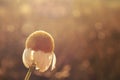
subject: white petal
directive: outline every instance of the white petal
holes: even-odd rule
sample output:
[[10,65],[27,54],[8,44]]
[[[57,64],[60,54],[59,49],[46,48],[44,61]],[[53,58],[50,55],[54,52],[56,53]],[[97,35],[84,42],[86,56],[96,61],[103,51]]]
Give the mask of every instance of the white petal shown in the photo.
[[56,57],[54,53],[53,53],[52,57],[53,57],[52,61],[52,65],[51,69],[52,71],[55,67],[56,63]]
[[36,65],[36,69],[39,69],[40,72],[45,72],[49,67],[51,63],[52,59],[52,53],[45,53],[41,51],[36,51],[38,52],[35,52],[34,56],[34,60]]
[[22,59],[23,61],[23,65],[24,63],[25,67],[29,68],[30,65],[31,67],[33,60],[31,59],[32,57],[32,50],[28,49],[25,49],[23,53]]

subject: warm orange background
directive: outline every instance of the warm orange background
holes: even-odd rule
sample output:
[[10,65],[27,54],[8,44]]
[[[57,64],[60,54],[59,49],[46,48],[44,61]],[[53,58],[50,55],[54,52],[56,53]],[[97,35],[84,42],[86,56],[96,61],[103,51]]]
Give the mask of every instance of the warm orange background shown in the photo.
[[36,71],[33,73],[30,80],[119,80],[120,78],[120,0],[0,0],[0,80],[23,80],[28,69],[26,69],[22,62],[22,54],[24,49],[25,41],[29,34],[37,30],[44,30],[50,33],[54,37],[55,41],[55,52],[57,59],[56,69],[53,71],[48,71],[44,73],[40,73]]

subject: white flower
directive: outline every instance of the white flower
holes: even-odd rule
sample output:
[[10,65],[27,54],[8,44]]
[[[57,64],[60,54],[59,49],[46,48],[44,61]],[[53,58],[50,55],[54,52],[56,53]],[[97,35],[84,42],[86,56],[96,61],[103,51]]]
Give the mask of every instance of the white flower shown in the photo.
[[38,71],[43,72],[47,70],[50,66],[52,63],[52,68],[51,69],[52,71],[55,67],[56,59],[54,52],[50,53],[46,53],[41,51],[34,51],[30,49],[25,49],[23,55],[23,62],[25,66],[25,67],[29,68],[32,64],[35,64],[36,68],[36,70],[40,70]]
[[23,53],[22,60],[23,58],[23,65],[24,63],[25,67],[29,68],[30,67],[34,64],[35,65],[35,69],[40,71],[41,72],[45,72],[51,65],[51,69],[52,71],[55,67],[56,61],[56,57],[53,51],[54,49],[54,42],[52,36],[46,32],[42,31],[37,31],[33,33],[27,38],[26,43],[26,47]]

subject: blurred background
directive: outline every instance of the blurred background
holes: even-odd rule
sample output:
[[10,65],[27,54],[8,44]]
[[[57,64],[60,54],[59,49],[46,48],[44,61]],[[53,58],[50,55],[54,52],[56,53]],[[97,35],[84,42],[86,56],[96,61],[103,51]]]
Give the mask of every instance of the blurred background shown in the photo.
[[120,0],[0,0],[0,80],[23,80],[26,74],[28,69],[23,65],[22,60],[22,54],[24,50],[25,46],[25,41],[29,34],[37,30],[44,30],[50,33],[54,37],[55,41],[55,53],[57,58],[57,62],[55,70],[51,71],[49,70],[44,73],[41,73],[37,71],[34,72],[29,80],[120,80]]

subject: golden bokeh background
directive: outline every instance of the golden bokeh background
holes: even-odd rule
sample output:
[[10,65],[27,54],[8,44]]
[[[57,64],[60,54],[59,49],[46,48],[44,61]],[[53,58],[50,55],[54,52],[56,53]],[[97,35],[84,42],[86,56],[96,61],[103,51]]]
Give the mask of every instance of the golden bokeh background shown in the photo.
[[37,30],[44,30],[50,33],[54,37],[55,41],[55,52],[57,59],[56,69],[53,71],[48,70],[48,71],[44,73],[40,73],[36,71],[33,73],[30,80],[119,80],[120,78],[120,0],[0,0],[0,80],[23,80],[28,69],[25,68],[22,62],[22,54],[25,47],[25,41],[29,34]]

